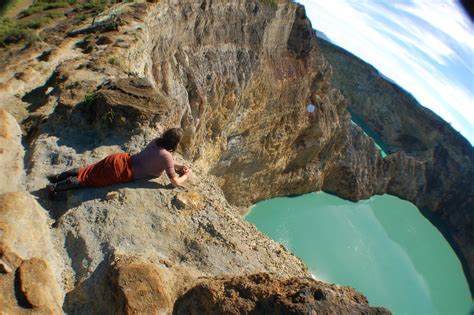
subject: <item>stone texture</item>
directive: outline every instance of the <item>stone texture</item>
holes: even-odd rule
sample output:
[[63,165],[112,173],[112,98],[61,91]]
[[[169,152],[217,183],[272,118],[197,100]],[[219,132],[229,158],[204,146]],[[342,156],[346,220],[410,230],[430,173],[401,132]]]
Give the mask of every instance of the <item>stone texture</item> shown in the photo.
[[15,271],[20,265],[22,261],[23,260],[19,257],[13,252],[11,250],[7,245],[1,243],[0,248],[0,273],[11,273]]
[[0,163],[2,171],[2,175],[0,179],[0,194],[3,193],[21,190],[21,186],[23,171],[23,160],[24,150],[20,140],[21,138],[21,130],[14,117],[13,117],[6,111],[0,108]]
[[63,296],[52,271],[46,261],[38,258],[34,258],[25,261],[24,260],[18,269],[19,284],[21,292],[32,309],[41,312],[53,314],[63,314],[61,306],[62,306]]
[[62,304],[64,295],[57,280],[57,276],[50,267],[51,262],[59,274],[59,268],[55,251],[52,244],[49,229],[50,223],[45,211],[34,199],[29,193],[14,191],[23,189],[21,184],[23,173],[23,148],[20,142],[20,129],[14,118],[4,111],[0,109],[0,118],[2,122],[0,129],[0,144],[7,146],[7,150],[2,152],[2,159],[0,159],[0,169],[5,170],[7,178],[2,178],[2,183],[8,186],[3,187],[0,196],[0,307],[2,314],[20,314],[30,312],[41,314],[62,314]]
[[171,302],[167,290],[173,289],[164,285],[162,272],[153,264],[128,257],[118,257],[111,265],[109,271],[109,277],[115,294],[115,307],[114,314],[135,314],[139,313],[152,314],[169,314],[171,309]]
[[367,299],[352,288],[330,285],[308,278],[297,278],[281,279],[265,273],[246,276],[208,278],[204,279],[178,299],[174,305],[173,314],[350,314],[392,314],[387,310],[380,307],[369,307]]
[[388,193],[398,196],[415,203],[420,192],[426,184],[426,165],[422,162],[402,151],[395,153],[383,158],[378,150],[374,145],[373,140],[365,136],[361,129],[357,126],[353,125],[351,128],[351,133],[347,136],[345,149],[342,153],[340,158],[329,173],[325,180],[323,188],[327,191],[334,192],[343,197],[355,201],[367,198],[373,195]]
[[[61,306],[63,301],[63,294],[61,289],[56,281],[54,274],[47,262],[42,259],[34,258],[22,261],[20,258],[16,257],[15,268],[14,272],[5,273],[0,270],[0,313],[5,314],[63,314]],[[12,253],[9,253],[11,259]]]
[[49,229],[50,222],[44,209],[36,202],[32,196],[24,192],[13,192],[0,195],[0,225],[3,232],[0,238],[0,245],[8,247],[13,252],[23,259],[29,259],[35,257],[46,258],[51,264],[56,265],[54,262],[56,260],[52,245]]
[[[0,309],[5,310],[6,314],[15,314],[30,311],[41,314],[62,314],[62,306],[64,295],[57,279],[61,269],[58,264],[58,260],[51,239],[48,227],[48,221],[44,211],[27,192],[12,192],[0,194],[0,296],[5,297],[0,300]],[[54,272],[50,266],[54,266]]]
[[175,199],[178,205],[182,208],[189,210],[196,211],[201,210],[204,206],[204,200],[202,196],[197,192],[193,191],[191,192],[180,192],[176,195]]
[[[65,245],[65,253],[71,260],[65,267],[67,271],[64,275],[71,286],[63,307],[67,313],[78,311],[90,314],[99,314],[116,307],[114,300],[107,291],[107,271],[111,254],[119,252],[158,266],[169,266],[170,279],[166,287],[173,303],[180,286],[193,284],[193,279],[203,276],[249,273],[269,271],[281,276],[309,276],[308,271],[302,262],[280,245],[267,238],[253,226],[243,220],[228,203],[214,179],[194,165],[187,162],[197,180],[186,183],[189,190],[193,192],[199,191],[199,195],[206,196],[206,201],[198,211],[186,207],[182,208],[176,201],[177,189],[170,189],[166,175],[152,181],[143,180],[108,188],[78,190],[55,202],[55,206],[68,209],[57,221],[57,228],[62,237],[59,242]],[[109,190],[117,191],[122,197],[108,201],[103,199]],[[101,297],[101,304],[96,302],[97,296]],[[190,195],[181,190],[179,194]],[[174,156],[177,160],[181,163],[179,156]],[[50,205],[45,203],[45,207],[50,208]]]

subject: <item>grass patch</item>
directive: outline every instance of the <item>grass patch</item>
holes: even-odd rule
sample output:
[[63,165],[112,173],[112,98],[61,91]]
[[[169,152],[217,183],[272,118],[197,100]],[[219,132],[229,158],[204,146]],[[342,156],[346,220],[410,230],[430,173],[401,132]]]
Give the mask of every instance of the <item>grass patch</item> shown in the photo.
[[260,3],[264,5],[270,6],[273,9],[277,9],[278,7],[277,0],[260,0]]
[[34,28],[39,25],[33,23],[19,24],[17,21],[9,19],[4,19],[0,21],[0,47],[5,47],[11,44],[19,43],[23,41],[28,42],[32,42],[38,40],[39,38],[34,31]]
[[40,13],[42,13],[49,10],[69,8],[70,7],[72,3],[64,2],[54,2],[51,0],[42,0],[44,1],[39,1],[35,2],[28,8],[20,12],[20,18],[26,17]]
[[10,9],[14,7],[20,0],[4,0],[0,2],[0,18],[6,15]]
[[80,9],[81,10],[91,10],[97,13],[99,13],[105,10],[110,4],[110,2],[108,1],[103,1],[98,0],[94,1],[90,1],[76,4],[76,8]]
[[[20,12],[17,19],[13,19],[5,18],[0,20],[0,47],[5,47],[12,44],[25,42],[29,43],[40,39],[35,30],[39,29],[57,19],[63,17],[65,12],[69,9],[74,8],[79,20],[84,20],[91,16],[96,16],[106,9],[118,2],[127,2],[129,1],[103,0],[92,0],[88,1],[82,0],[37,0],[28,8]],[[0,0],[0,15],[16,4],[22,0]]]
[[98,99],[99,95],[95,92],[89,92],[85,94],[82,100],[82,102],[86,104],[91,105]]
[[101,116],[102,120],[107,122],[111,124],[114,120],[116,115],[112,108],[107,112],[105,113]]
[[[64,8],[69,8],[72,3],[61,1],[43,0],[34,2],[29,8],[20,12],[18,19],[3,18],[0,22],[0,47],[5,47],[9,45],[24,42],[30,43],[40,39],[35,30],[39,29],[44,26],[59,18],[64,17]],[[16,3],[16,0],[12,0],[10,3]]]
[[55,19],[65,16],[60,12],[49,12],[45,14],[28,18],[16,20],[7,18],[0,20],[0,47],[5,47],[9,45],[18,43],[23,42],[27,42],[29,43],[40,39],[34,30],[36,30],[50,23]]
[[115,57],[113,57],[109,59],[108,62],[109,64],[113,65],[117,65],[117,66],[121,65],[121,63],[119,59]]

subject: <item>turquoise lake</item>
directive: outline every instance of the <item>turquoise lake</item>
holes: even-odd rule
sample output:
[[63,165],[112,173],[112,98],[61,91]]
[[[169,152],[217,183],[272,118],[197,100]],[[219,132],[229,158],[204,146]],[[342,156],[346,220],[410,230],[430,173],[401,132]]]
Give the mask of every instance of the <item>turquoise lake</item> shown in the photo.
[[256,204],[245,218],[273,239],[284,245],[305,262],[316,279],[332,283],[351,286],[366,295],[371,306],[384,306],[396,314],[469,314],[472,303],[468,285],[459,260],[450,246],[439,231],[423,216],[413,204],[390,195],[375,196],[367,200],[354,203],[323,192],[318,192],[296,197],[275,198]]

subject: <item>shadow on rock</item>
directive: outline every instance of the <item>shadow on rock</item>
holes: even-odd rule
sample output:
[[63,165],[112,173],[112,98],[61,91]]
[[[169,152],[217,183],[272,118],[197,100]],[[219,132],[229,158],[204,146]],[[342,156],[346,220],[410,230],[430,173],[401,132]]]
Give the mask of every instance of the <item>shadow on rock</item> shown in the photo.
[[55,220],[53,227],[56,227],[61,217],[71,209],[79,206],[85,202],[98,199],[103,200],[107,199],[108,194],[123,188],[134,189],[172,189],[174,188],[172,184],[168,184],[166,185],[152,181],[148,179],[141,180],[138,180],[128,183],[114,185],[106,187],[94,188],[85,188],[55,193],[52,197],[46,188],[44,188],[31,192],[44,209],[48,211],[51,218]]
[[75,289],[66,294],[63,306],[64,312],[70,314],[113,314],[113,308],[110,306],[115,304],[112,294],[106,275],[109,264],[109,259],[106,259],[100,263],[90,277],[81,283],[75,286]]
[[341,287],[328,284],[309,278],[280,278],[270,274],[263,273],[251,275],[203,278],[201,282],[190,289],[175,302],[173,309],[173,315],[186,314],[325,314],[392,314],[387,310],[381,307],[371,307],[364,296],[350,287]]

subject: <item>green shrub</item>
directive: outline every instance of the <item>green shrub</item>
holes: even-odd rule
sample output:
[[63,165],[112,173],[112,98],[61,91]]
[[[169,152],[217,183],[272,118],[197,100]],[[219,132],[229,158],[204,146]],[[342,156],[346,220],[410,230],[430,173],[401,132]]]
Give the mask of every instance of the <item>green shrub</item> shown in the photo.
[[43,11],[43,7],[42,6],[33,4],[28,8],[20,12],[20,17],[27,17]]
[[16,5],[19,0],[4,0],[0,1],[0,18],[7,14],[10,10],[11,9]]
[[260,0],[260,4],[261,3],[264,5],[270,6],[273,9],[277,9],[278,7],[277,0]]
[[38,40],[39,38],[32,29],[37,25],[24,25],[10,19],[4,19],[0,21],[0,47],[4,47],[13,44],[18,43],[22,41],[31,42]]
[[107,121],[108,123],[112,123],[114,121],[115,117],[115,113],[112,108],[108,111],[109,112],[104,113],[101,118],[102,118],[103,121]]
[[77,4],[76,5],[77,8],[85,10],[92,10],[97,13],[99,13],[105,10],[111,3],[110,1],[92,0],[93,1],[88,1],[83,3]]
[[21,19],[17,21],[17,27],[24,28],[38,29],[41,27],[50,23],[54,20],[58,18],[62,17],[65,15],[61,12],[48,12],[47,14],[32,17],[25,19]]
[[[34,30],[38,29],[48,24],[53,20],[64,16],[64,10],[49,11],[49,10],[62,9],[74,6],[79,10],[91,10],[96,14],[101,12],[111,5],[122,1],[104,0],[92,0],[88,1],[76,0],[40,0],[34,2],[31,6],[20,13],[20,19],[16,20],[6,19],[0,20],[0,47],[4,47],[8,45],[24,41],[31,42],[39,39]],[[5,4],[0,5],[0,14],[15,3],[18,0],[6,0]],[[89,12],[84,13],[80,12],[81,14],[77,16],[81,20],[85,20]]]
[[120,61],[115,57],[113,57],[109,59],[108,62],[109,64],[114,65],[120,65]]
[[0,45],[1,47],[5,47],[11,44],[13,44],[17,43],[21,41],[32,42],[37,40],[38,36],[32,31],[28,29],[11,29],[11,30],[4,32],[0,32]]
[[28,8],[20,12],[20,17],[26,17],[46,11],[56,9],[65,8],[69,8],[71,4],[72,3],[64,2],[53,2],[42,0],[44,1],[38,1],[34,3]]
[[85,104],[91,104],[98,98],[98,94],[95,92],[89,92],[85,94],[82,100]]
[[69,8],[70,6],[70,4],[66,2],[58,2],[56,3],[52,3],[44,5],[43,8],[44,11],[49,10],[60,8]]

